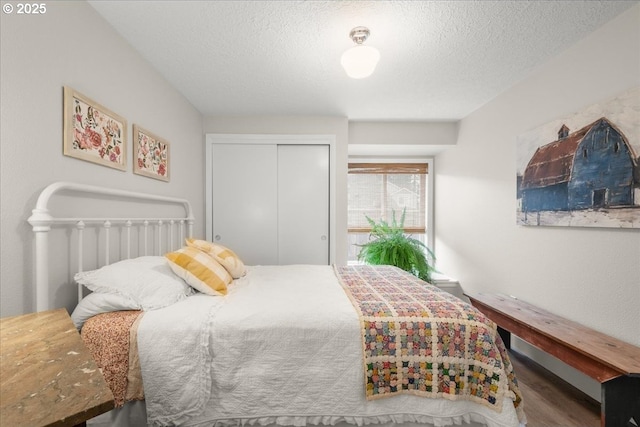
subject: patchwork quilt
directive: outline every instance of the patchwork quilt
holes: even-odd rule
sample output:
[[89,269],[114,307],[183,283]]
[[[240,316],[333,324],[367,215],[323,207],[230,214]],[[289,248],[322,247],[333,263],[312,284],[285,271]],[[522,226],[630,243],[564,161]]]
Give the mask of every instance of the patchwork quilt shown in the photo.
[[365,370],[365,392],[368,400],[406,393],[427,397],[472,400],[500,411],[505,396],[511,397],[518,412],[522,411],[522,398],[508,354],[493,322],[470,305],[400,269],[389,266],[335,266],[336,274],[359,315],[361,325]]

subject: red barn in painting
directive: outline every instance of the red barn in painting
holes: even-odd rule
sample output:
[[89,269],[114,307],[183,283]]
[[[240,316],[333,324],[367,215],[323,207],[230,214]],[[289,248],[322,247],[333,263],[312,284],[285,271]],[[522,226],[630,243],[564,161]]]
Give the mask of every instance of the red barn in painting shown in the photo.
[[571,134],[564,124],[558,132],[558,140],[538,148],[530,160],[524,172],[520,189],[522,193],[522,208],[523,212],[548,211],[560,211],[621,206],[632,206],[634,202],[634,187],[636,183],[634,176],[638,167],[636,156],[625,135],[614,125],[603,117]]

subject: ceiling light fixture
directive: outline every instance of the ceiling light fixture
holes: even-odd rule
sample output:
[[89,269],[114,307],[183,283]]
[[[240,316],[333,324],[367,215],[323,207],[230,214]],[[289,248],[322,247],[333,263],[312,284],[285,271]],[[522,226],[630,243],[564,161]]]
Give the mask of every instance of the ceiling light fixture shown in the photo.
[[370,33],[369,29],[365,27],[360,26],[352,29],[350,33],[350,37],[357,45],[344,52],[341,58],[341,63],[347,74],[350,78],[360,79],[370,76],[374,71],[380,58],[380,53],[376,48],[363,45],[364,41],[369,37]]

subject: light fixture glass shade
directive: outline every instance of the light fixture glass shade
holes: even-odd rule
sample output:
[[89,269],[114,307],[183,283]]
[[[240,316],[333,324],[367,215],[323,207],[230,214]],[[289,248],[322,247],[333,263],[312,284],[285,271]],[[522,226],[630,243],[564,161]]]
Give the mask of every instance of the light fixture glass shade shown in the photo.
[[341,58],[341,63],[346,72],[349,77],[357,79],[364,78],[370,76],[374,71],[380,58],[380,52],[375,48],[359,44],[344,52]]

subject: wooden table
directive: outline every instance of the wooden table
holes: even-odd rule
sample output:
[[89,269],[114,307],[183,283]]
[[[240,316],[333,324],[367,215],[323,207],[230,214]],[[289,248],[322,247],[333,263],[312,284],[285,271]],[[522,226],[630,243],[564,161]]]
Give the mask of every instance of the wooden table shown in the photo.
[[0,425],[16,427],[63,426],[83,425],[87,420],[112,409],[114,405],[114,398],[95,362],[88,351],[65,309],[60,309],[0,319]]

